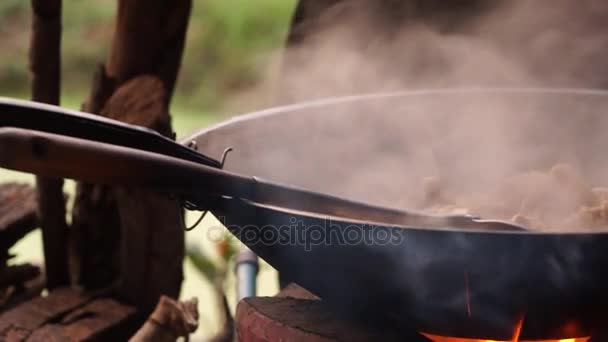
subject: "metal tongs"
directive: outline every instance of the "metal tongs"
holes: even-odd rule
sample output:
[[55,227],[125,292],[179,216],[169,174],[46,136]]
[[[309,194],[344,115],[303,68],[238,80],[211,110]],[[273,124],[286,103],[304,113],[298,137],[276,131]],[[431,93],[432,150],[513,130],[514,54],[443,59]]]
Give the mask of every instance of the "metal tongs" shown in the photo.
[[0,98],[0,167],[52,177],[70,178],[95,183],[114,185],[150,187],[179,197],[200,210],[212,210],[221,206],[224,199],[238,198],[266,205],[333,217],[403,226],[417,226],[439,228],[454,228],[491,229],[517,231],[524,228],[502,221],[481,220],[470,216],[434,216],[408,211],[380,207],[266,181],[256,177],[243,175],[222,170],[220,162],[162,136],[154,131],[105,118],[49,105],[4,98]]

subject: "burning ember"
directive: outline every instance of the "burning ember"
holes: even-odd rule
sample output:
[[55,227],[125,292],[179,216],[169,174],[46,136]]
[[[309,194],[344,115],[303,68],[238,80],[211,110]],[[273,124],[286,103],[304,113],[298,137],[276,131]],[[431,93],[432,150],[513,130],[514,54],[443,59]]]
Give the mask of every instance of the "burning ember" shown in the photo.
[[566,338],[562,339],[529,340],[520,339],[520,336],[522,329],[524,321],[524,316],[519,321],[517,325],[514,330],[513,336],[511,339],[502,341],[490,339],[472,339],[456,337],[452,337],[442,336],[425,333],[420,333],[427,338],[434,342],[588,342],[591,337]]
[[429,339],[434,342],[588,342],[590,339],[590,337],[570,338],[562,339],[540,340],[534,340],[536,341],[514,339],[507,341],[501,341],[485,339],[471,339],[452,337],[446,337],[423,333],[423,335]]

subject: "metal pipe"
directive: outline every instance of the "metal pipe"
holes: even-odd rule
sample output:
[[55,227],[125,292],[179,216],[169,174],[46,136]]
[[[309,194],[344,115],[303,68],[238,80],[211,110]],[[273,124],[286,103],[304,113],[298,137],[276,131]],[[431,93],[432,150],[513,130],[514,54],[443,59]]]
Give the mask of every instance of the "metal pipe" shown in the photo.
[[244,247],[239,253],[236,259],[235,269],[237,289],[236,288],[237,298],[237,302],[239,302],[244,298],[256,296],[257,288],[256,284],[259,267],[258,259],[256,254],[246,247]]

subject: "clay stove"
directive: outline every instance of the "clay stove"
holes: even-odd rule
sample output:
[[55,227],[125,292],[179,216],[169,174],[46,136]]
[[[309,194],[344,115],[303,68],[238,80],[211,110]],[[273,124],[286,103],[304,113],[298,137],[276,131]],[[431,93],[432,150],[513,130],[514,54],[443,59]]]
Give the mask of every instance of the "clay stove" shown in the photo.
[[518,332],[522,330],[520,326],[514,328],[514,337],[510,340],[474,339],[440,336],[428,333],[413,332],[409,333],[373,330],[359,323],[349,322],[338,315],[327,310],[317,296],[294,284],[290,284],[275,297],[261,297],[247,298],[239,303],[236,316],[236,328],[238,340],[244,342],[279,341],[384,341],[435,342],[581,342],[599,342],[604,341],[605,336],[587,337],[568,337],[560,339],[525,340],[519,338]]

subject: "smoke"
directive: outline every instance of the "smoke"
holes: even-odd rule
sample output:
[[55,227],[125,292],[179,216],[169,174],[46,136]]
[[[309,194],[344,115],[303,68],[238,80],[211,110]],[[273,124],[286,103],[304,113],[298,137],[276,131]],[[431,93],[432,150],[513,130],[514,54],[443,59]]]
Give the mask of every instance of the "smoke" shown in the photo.
[[550,1],[490,1],[476,0],[438,1],[392,1],[351,0],[339,1],[317,17],[300,23],[294,30],[302,38],[286,51],[284,81],[282,85],[283,99],[291,102],[320,97],[411,88],[482,85],[530,86],[534,85],[602,87],[606,82],[602,72],[604,62],[608,56],[608,38],[603,34],[608,14],[608,4],[597,0],[575,1],[562,0]]
[[[460,95],[433,95],[397,100],[372,101],[316,110],[306,119],[283,120],[281,129],[292,133],[290,148],[264,154],[265,162],[254,167],[259,175],[310,188],[384,205],[444,212],[461,208],[486,218],[517,219],[522,224],[545,228],[572,229],[574,225],[589,227],[589,208],[601,212],[602,198],[592,201],[572,201],[581,191],[591,193],[591,187],[606,184],[606,163],[599,157],[605,120],[601,109],[608,101],[594,96],[532,94],[528,95],[482,93]],[[284,53],[279,102],[290,103],[335,96],[403,90],[475,87],[603,87],[608,79],[603,73],[608,55],[608,37],[603,33],[608,21],[608,4],[601,1],[485,1],[481,0],[437,1],[395,1],[351,0],[337,2],[317,16],[299,23],[294,30],[300,38]],[[587,189],[575,189],[552,176],[551,168],[560,163],[570,170],[570,178],[582,178]],[[439,187],[444,201],[429,202],[428,181]],[[293,157],[298,156],[297,165],[287,171],[282,165],[294,165]],[[301,165],[307,161],[313,164],[323,160],[322,165]]]

